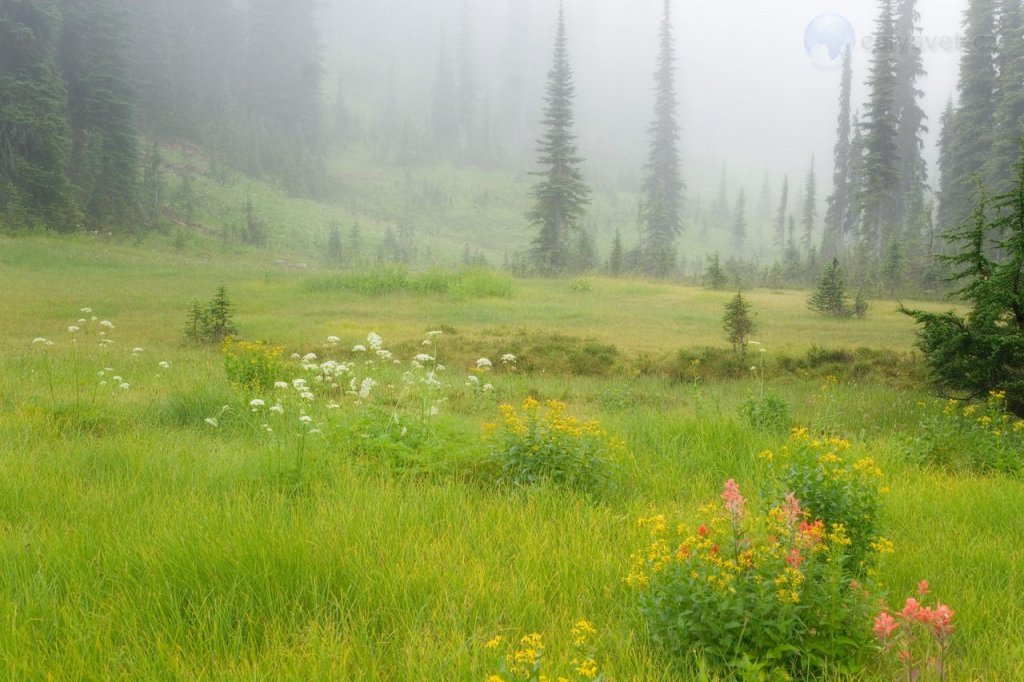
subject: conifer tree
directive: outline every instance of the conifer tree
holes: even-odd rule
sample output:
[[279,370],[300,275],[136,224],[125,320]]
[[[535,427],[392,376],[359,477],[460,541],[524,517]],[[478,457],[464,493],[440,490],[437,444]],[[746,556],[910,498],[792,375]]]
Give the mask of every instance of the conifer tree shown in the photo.
[[573,103],[575,92],[572,68],[569,59],[564,7],[560,5],[553,60],[549,75],[542,121],[545,130],[538,144],[538,164],[544,168],[535,174],[542,178],[533,191],[534,205],[528,216],[538,231],[531,250],[531,259],[537,271],[549,275],[563,272],[569,264],[571,237],[579,232],[589,199],[590,188],[584,182],[580,166],[581,162],[575,142]]
[[770,173],[766,166],[764,173],[761,190],[761,194],[758,209],[757,217],[760,224],[767,224],[772,219],[773,199]]
[[624,260],[625,256],[620,229],[616,229],[608,264],[608,270],[610,275],[617,277],[623,273],[624,269]]
[[838,260],[834,258],[832,262],[821,274],[817,288],[808,299],[808,308],[824,315],[835,317],[847,317],[852,313],[845,291],[844,276]]
[[927,186],[927,167],[923,157],[924,135],[928,129],[925,123],[926,117],[920,103],[923,93],[918,82],[925,76],[920,39],[920,18],[917,8],[917,0],[899,0],[895,24],[895,29],[899,47],[896,65],[896,85],[895,102],[898,125],[896,141],[899,179],[897,213],[900,225],[904,230],[919,233],[924,220],[925,200],[924,196]]
[[746,352],[750,336],[757,330],[753,319],[752,310],[752,305],[742,297],[742,292],[738,292],[725,306],[725,313],[722,320],[723,328],[726,333],[727,339],[732,345],[734,352],[744,356]]
[[655,112],[654,121],[649,129],[650,139],[649,160],[646,167],[647,177],[643,186],[642,214],[647,265],[646,273],[658,277],[666,277],[674,269],[676,254],[676,241],[682,229],[682,194],[684,187],[680,169],[678,108],[675,83],[675,53],[671,14],[671,0],[664,0],[663,13],[659,36],[660,45],[656,78]]
[[939,180],[937,220],[938,225],[943,225],[951,219],[951,208],[953,204],[955,195],[954,163],[952,157],[952,142],[954,135],[955,110],[952,96],[948,101],[940,120],[940,132],[938,144],[938,165],[940,173]]
[[939,230],[946,232],[965,222],[971,214],[976,181],[981,177],[992,149],[992,129],[995,122],[997,93],[996,30],[995,20],[997,13],[996,0],[970,0],[965,12],[963,45],[958,86],[959,104],[951,121],[947,165],[942,168],[944,187],[939,208]]
[[848,46],[844,52],[839,104],[840,110],[837,128],[837,139],[834,150],[833,191],[828,200],[828,206],[825,218],[825,231],[823,243],[823,252],[826,257],[833,257],[843,252],[846,247],[849,236],[846,231],[850,222],[849,216],[854,210],[855,197],[852,192],[852,167],[853,155],[851,135],[852,125],[852,83],[853,79],[852,58],[852,48]]
[[431,128],[434,143],[440,150],[442,154],[453,154],[458,143],[459,133],[459,115],[457,110],[456,87],[452,64],[449,55],[444,34],[442,33],[432,95]]
[[781,196],[776,215],[775,222],[775,233],[774,238],[776,247],[780,249],[784,249],[786,244],[786,221],[788,213],[788,200],[789,190],[788,175],[785,175],[783,182]]
[[862,239],[869,255],[879,255],[888,232],[899,222],[898,188],[899,184],[899,159],[897,146],[898,124],[898,110],[896,104],[897,78],[896,48],[897,44],[892,0],[880,0],[880,10],[876,25],[868,83],[870,92],[862,125],[864,132],[864,174],[860,202],[863,212],[862,221]]
[[731,233],[732,239],[732,243],[738,256],[744,250],[746,243],[747,236],[746,205],[745,192],[742,187],[737,198],[734,213]]
[[457,50],[457,78],[456,97],[458,109],[458,121],[465,151],[471,156],[475,156],[478,150],[474,146],[477,140],[477,109],[479,97],[479,87],[477,82],[472,8],[469,0],[463,0],[459,28]]
[[717,252],[707,257],[707,263],[704,275],[704,286],[711,289],[716,290],[724,289],[727,283],[727,276],[722,268],[719,254]]
[[1013,185],[1014,168],[1020,153],[1020,142],[1024,134],[1024,2],[1020,0],[1000,0],[998,31],[999,61],[998,102],[995,114],[995,132],[993,148],[986,168],[987,188],[996,195],[1009,192]]
[[803,208],[801,219],[801,226],[803,231],[802,240],[802,246],[805,253],[811,256],[814,251],[814,244],[813,239],[818,215],[817,210],[817,184],[813,157],[805,180]]

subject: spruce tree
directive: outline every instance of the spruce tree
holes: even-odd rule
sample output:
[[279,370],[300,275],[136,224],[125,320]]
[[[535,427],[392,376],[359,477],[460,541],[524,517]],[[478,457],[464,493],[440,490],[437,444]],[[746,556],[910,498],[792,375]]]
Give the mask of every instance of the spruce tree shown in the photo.
[[838,259],[833,259],[832,263],[823,271],[819,279],[818,287],[811,295],[808,300],[808,307],[812,310],[831,317],[847,317],[852,313],[845,291],[844,277]]
[[810,257],[814,254],[814,235],[817,218],[817,184],[813,157],[805,180],[803,208],[801,217],[802,237],[802,246],[805,253]]
[[647,265],[646,273],[656,277],[666,277],[674,269],[676,254],[676,241],[682,229],[682,194],[684,187],[680,170],[678,107],[675,83],[675,53],[670,0],[665,0],[659,36],[660,45],[655,84],[655,117],[649,131],[650,136],[649,159],[646,167],[647,177],[643,185],[642,214]]
[[848,46],[844,52],[840,90],[840,110],[837,128],[837,139],[834,150],[833,191],[828,200],[828,206],[825,218],[825,231],[823,241],[823,252],[826,257],[833,257],[844,251],[850,236],[846,232],[849,225],[849,215],[854,209],[855,198],[852,193],[852,167],[853,156],[851,135],[852,125],[852,84],[853,80],[852,57],[852,48]]
[[1024,134],[1024,2],[1020,0],[1001,0],[998,27],[999,61],[998,102],[995,114],[995,134],[993,148],[986,168],[987,186],[992,193],[999,194],[1009,192],[1013,186],[1014,169],[1020,152],[1020,141]]
[[939,208],[939,229],[946,232],[965,222],[971,214],[976,180],[981,178],[992,150],[992,130],[995,123],[997,94],[996,27],[995,20],[997,13],[996,0],[970,0],[964,19],[964,35],[958,87],[959,105],[951,122],[947,165],[942,168],[944,187]]
[[786,221],[788,213],[788,200],[789,190],[788,175],[785,175],[783,182],[780,200],[777,211],[775,221],[775,232],[774,237],[775,245],[781,250],[785,248],[786,242]]
[[747,236],[746,207],[745,191],[741,188],[736,201],[731,232],[733,246],[736,251],[736,255],[740,255],[745,248]]
[[725,306],[725,313],[722,320],[723,328],[726,333],[727,340],[732,344],[733,351],[743,356],[745,355],[750,337],[756,330],[752,312],[752,305],[742,297],[742,292],[738,292]]
[[624,261],[625,257],[620,228],[616,230],[608,264],[608,273],[614,277],[620,276],[624,271]]
[[951,218],[951,208],[954,203],[956,180],[953,176],[954,170],[954,163],[952,157],[952,142],[954,135],[955,110],[952,96],[948,101],[940,120],[940,132],[938,144],[938,165],[940,173],[939,180],[937,220],[938,225],[945,225]]
[[920,18],[917,8],[917,0],[899,0],[895,24],[895,29],[899,47],[896,68],[896,88],[895,101],[898,126],[896,140],[899,178],[897,215],[903,230],[919,234],[924,220],[925,194],[927,187],[927,166],[923,157],[924,135],[927,131],[926,116],[919,102],[925,93],[919,88],[919,81],[925,76],[920,39]]
[[571,245],[570,237],[579,233],[589,200],[590,189],[584,182],[575,141],[573,103],[575,92],[572,68],[569,59],[564,7],[560,5],[553,60],[549,75],[542,121],[545,131],[538,143],[538,163],[545,169],[534,174],[542,178],[533,190],[534,206],[527,216],[538,231],[531,248],[531,259],[535,268],[543,274],[552,275],[565,271],[569,263]]
[[764,173],[761,190],[761,194],[757,214],[758,222],[763,225],[769,223],[772,217],[773,199],[770,173],[766,166]]
[[727,276],[722,268],[719,254],[717,252],[707,257],[707,262],[704,274],[704,286],[711,289],[716,290],[724,289],[727,283]]
[[896,101],[897,85],[896,35],[892,0],[880,0],[879,16],[877,20],[869,76],[867,83],[870,93],[862,125],[864,132],[864,174],[860,202],[863,212],[862,221],[862,239],[869,255],[880,255],[884,240],[899,220],[899,153],[897,146],[899,121]]

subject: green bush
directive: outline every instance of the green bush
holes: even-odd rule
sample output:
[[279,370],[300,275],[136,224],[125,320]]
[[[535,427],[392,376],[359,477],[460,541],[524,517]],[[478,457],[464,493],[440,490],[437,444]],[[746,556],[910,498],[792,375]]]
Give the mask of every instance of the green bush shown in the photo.
[[764,394],[760,397],[750,396],[741,404],[740,411],[748,424],[754,428],[763,430],[784,431],[789,429],[792,423],[788,404],[784,399],[777,395],[769,392]]

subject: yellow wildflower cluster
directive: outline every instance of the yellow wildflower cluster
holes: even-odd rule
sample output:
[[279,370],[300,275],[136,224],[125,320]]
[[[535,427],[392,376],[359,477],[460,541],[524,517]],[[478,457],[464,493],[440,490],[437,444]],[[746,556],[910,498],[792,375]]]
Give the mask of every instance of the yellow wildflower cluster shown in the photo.
[[[593,644],[599,631],[586,619],[579,619],[570,630],[575,653],[569,661],[563,665],[570,674],[553,677],[547,672],[552,666],[546,652],[542,634],[536,632],[523,636],[503,658],[500,671],[486,677],[486,682],[512,682],[518,680],[536,680],[540,682],[579,682],[599,679],[601,674]],[[486,642],[484,646],[485,650],[497,652],[505,642],[504,637],[496,636]]]
[[284,372],[281,358],[284,348],[260,342],[246,341],[228,337],[222,342],[221,349],[225,364],[225,370],[230,381],[237,385],[254,389],[263,389],[271,387],[278,376]]

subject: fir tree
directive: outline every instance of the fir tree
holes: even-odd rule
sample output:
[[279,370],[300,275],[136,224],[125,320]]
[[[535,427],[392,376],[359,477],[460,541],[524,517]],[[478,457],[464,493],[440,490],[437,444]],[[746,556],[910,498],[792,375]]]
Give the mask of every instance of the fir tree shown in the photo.
[[456,98],[458,109],[458,121],[461,132],[464,149],[471,155],[475,155],[478,150],[474,146],[477,140],[477,121],[476,117],[479,95],[477,82],[474,43],[473,18],[470,0],[463,0],[460,20],[457,50],[457,77]]
[[924,197],[927,186],[927,167],[923,157],[924,135],[928,129],[925,123],[926,117],[919,100],[925,95],[917,83],[925,76],[920,39],[920,18],[917,9],[917,0],[899,0],[895,24],[896,35],[900,49],[897,57],[895,102],[898,125],[896,140],[899,181],[896,212],[902,229],[919,233],[924,219],[925,201]]
[[817,184],[814,165],[813,155],[805,182],[803,207],[801,219],[801,226],[803,231],[802,240],[802,246],[805,253],[810,257],[814,252],[814,235],[817,218]]
[[760,198],[757,215],[759,223],[766,224],[770,222],[772,216],[773,202],[771,179],[768,168],[766,166],[763,178]]
[[788,213],[788,198],[789,192],[788,175],[784,177],[781,193],[781,196],[776,215],[775,222],[775,244],[780,250],[785,248],[786,242],[786,221]]
[[331,265],[336,266],[342,263],[343,259],[343,250],[341,233],[341,229],[339,223],[333,223],[329,232],[326,247],[326,256],[327,262]]
[[741,189],[737,198],[734,213],[731,233],[733,246],[738,254],[742,253],[745,247],[747,235],[746,210],[745,190]]
[[624,260],[625,256],[620,229],[616,229],[608,264],[608,273],[614,277],[620,276],[624,271]]
[[848,46],[844,52],[839,104],[840,110],[837,128],[837,139],[834,150],[833,191],[828,200],[828,206],[825,218],[825,231],[823,243],[823,252],[826,257],[833,257],[843,252],[846,247],[849,236],[846,231],[850,224],[849,216],[854,210],[855,197],[852,192],[852,169],[853,153],[851,135],[852,125],[852,83],[853,79],[852,58],[852,48]]
[[848,317],[851,312],[849,302],[846,296],[844,277],[838,259],[833,259],[832,263],[824,270],[820,277],[817,289],[812,293],[808,300],[808,307],[812,310],[831,317]]
[[987,397],[993,391],[1004,391],[1008,407],[1019,416],[1024,417],[1024,157],[1017,165],[1014,186],[1009,193],[997,197],[990,202],[983,192],[971,220],[946,237],[953,247],[951,255],[942,259],[954,269],[950,280],[963,283],[956,295],[972,307],[966,317],[953,312],[941,314],[901,309],[919,323],[918,344],[937,384],[971,398]]
[[742,292],[738,292],[725,306],[725,313],[722,320],[723,328],[726,333],[727,339],[732,345],[733,351],[744,357],[750,337],[757,330],[753,318],[751,304],[742,297]]
[[958,85],[959,105],[954,114],[949,130],[947,165],[942,168],[944,189],[940,198],[939,215],[939,229],[946,232],[965,222],[971,213],[975,182],[981,177],[992,150],[992,130],[995,123],[997,94],[996,29],[996,0],[970,0],[964,19],[964,51],[961,58],[960,73]]
[[647,253],[647,273],[657,277],[668,276],[674,268],[676,241],[682,229],[681,219],[683,183],[680,169],[678,108],[675,83],[675,53],[670,0],[665,0],[660,31],[660,46],[656,76],[655,117],[649,130],[650,138],[649,160],[646,167],[647,175],[643,188],[642,214],[644,229],[644,247]]
[[1024,2],[1020,0],[1000,0],[1000,10],[998,28],[999,61],[998,102],[995,114],[995,135],[993,148],[987,165],[987,185],[990,191],[999,194],[1009,192],[1013,186],[1014,168],[1020,152],[1020,141],[1024,134]]
[[955,199],[955,192],[956,180],[953,176],[954,164],[952,157],[952,142],[954,134],[954,126],[955,112],[953,100],[950,98],[940,119],[940,132],[938,146],[938,165],[940,172],[939,183],[937,221],[939,225],[943,225],[950,219],[952,206]]
[[572,68],[569,59],[564,9],[560,5],[553,61],[548,77],[548,84],[542,121],[545,131],[538,143],[538,163],[545,169],[535,174],[543,178],[533,190],[534,206],[528,215],[532,223],[538,230],[531,252],[531,258],[536,269],[547,275],[563,272],[568,265],[570,253],[570,237],[579,232],[589,199],[590,188],[585,184],[580,167],[581,162],[575,142],[573,104],[575,91]]
[[724,289],[727,283],[727,277],[721,265],[720,257],[718,253],[714,253],[707,257],[707,262],[704,274],[704,286],[711,289],[716,290]]
[[899,184],[899,160],[897,142],[899,120],[896,102],[897,80],[896,48],[897,44],[893,11],[893,0],[880,0],[880,9],[875,32],[868,84],[870,94],[862,124],[864,132],[864,174],[860,202],[863,211],[862,238],[870,254],[879,255],[888,232],[899,220],[898,188]]

